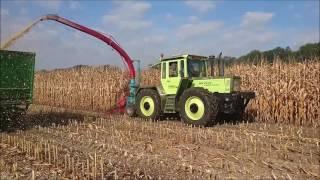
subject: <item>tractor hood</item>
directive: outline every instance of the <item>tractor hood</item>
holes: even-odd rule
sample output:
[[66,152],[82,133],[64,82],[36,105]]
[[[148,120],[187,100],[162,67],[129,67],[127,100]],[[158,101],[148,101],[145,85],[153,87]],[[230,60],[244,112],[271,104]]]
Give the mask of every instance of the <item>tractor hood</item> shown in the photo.
[[218,93],[230,93],[236,91],[240,91],[240,77],[234,76],[230,77],[218,77],[198,78],[192,78],[192,82],[191,87],[201,87],[213,93],[217,92]]

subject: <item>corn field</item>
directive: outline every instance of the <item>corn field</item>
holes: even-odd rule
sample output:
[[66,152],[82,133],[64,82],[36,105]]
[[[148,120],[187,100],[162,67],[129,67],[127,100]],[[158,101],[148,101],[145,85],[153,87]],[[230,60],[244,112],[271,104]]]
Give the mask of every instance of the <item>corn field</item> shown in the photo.
[[121,69],[109,66],[103,66],[94,68],[92,67],[83,66],[46,72],[37,72],[35,76],[34,95],[34,103],[39,104],[57,107],[63,107],[69,109],[74,109],[103,112],[108,110],[115,106],[118,99],[126,90],[128,82],[126,75]]
[[228,69],[228,73],[237,75],[242,78],[242,90],[252,90],[256,92],[256,99],[250,103],[248,109],[258,121],[266,122],[285,123],[300,125],[305,125],[320,126],[320,61],[315,60],[310,62],[285,64],[279,60],[272,65],[263,63],[259,65],[234,65]]
[[[103,112],[107,111],[115,107],[118,99],[128,91],[128,77],[127,73],[119,68],[110,66],[88,67],[90,66],[79,66],[72,68],[55,70],[53,71],[40,71],[35,74],[34,95],[34,103],[37,104],[46,105],[56,107],[62,107],[67,109],[86,110],[88,111]],[[155,85],[159,82],[158,73],[156,70],[145,70],[141,72],[142,80],[142,84],[149,85]]]
[[[258,65],[247,65],[249,64],[234,65],[226,69],[226,74],[240,76],[242,79],[242,90],[251,90],[256,92],[257,98],[250,102],[247,111],[248,115],[254,117],[256,121],[276,123],[286,123],[298,125],[303,125],[320,126],[320,63],[318,59],[302,63],[295,63],[285,64],[278,60],[273,64],[262,63]],[[34,103],[38,104],[71,109],[85,110],[99,112],[104,112],[115,106],[118,98],[126,92],[128,87],[128,82],[127,73],[118,68],[109,66],[102,66],[100,67],[82,67],[50,71],[48,72],[37,72],[35,77],[34,96]],[[141,85],[157,85],[160,81],[160,74],[158,70],[142,70],[141,77]]]

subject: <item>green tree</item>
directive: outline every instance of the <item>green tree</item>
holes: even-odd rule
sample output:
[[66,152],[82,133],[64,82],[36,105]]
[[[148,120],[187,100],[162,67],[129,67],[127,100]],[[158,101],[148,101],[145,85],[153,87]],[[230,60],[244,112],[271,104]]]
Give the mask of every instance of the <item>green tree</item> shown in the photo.
[[296,53],[296,57],[301,60],[314,58],[315,57],[319,57],[320,55],[320,42],[318,43],[309,43],[304,45],[300,47],[298,51]]

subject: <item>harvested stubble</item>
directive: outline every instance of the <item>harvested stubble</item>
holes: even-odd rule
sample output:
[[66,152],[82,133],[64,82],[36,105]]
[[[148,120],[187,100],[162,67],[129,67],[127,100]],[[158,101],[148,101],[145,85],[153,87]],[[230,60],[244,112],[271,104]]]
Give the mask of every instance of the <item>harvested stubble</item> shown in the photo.
[[[317,135],[318,128],[303,127],[256,123],[241,123],[237,126],[225,124],[211,128],[197,128],[170,121],[155,122],[121,116],[110,116],[105,119],[97,118],[93,121],[85,119],[70,119],[67,126],[56,124],[50,127],[38,127],[23,131],[18,131],[14,133],[0,133],[0,179],[7,175],[9,180],[14,176],[24,179],[31,175],[38,179],[61,179],[65,178],[72,179],[172,179],[172,177],[179,179],[222,179],[227,176],[232,179],[319,179],[319,145],[320,141]],[[18,163],[15,159],[21,159]]]
[[[257,121],[266,122],[287,123],[299,125],[305,125],[320,126],[320,66],[319,57],[302,63],[296,63],[284,64],[279,60],[272,64],[262,63],[258,65],[248,65],[244,64],[231,66],[226,69],[226,73],[236,75],[242,77],[242,90],[254,90],[257,95],[256,99],[249,103],[247,110],[249,115],[254,117]],[[120,95],[127,87],[127,80],[126,73],[117,68],[104,67],[103,69],[99,68],[86,67],[52,71],[48,72],[39,72],[36,74],[35,87],[35,103],[45,105],[55,106],[73,109],[97,111],[102,112],[108,110],[116,104],[117,99]],[[142,85],[155,85],[160,83],[160,74],[158,70],[143,70],[141,79]]]

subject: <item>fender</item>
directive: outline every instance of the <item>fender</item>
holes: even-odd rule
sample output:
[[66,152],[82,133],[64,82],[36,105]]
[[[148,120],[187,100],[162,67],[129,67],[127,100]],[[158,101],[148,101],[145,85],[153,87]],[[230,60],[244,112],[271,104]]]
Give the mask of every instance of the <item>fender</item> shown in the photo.
[[160,88],[162,87],[156,86],[141,86],[137,89],[136,94],[136,95],[143,89],[149,89],[156,90],[157,91],[159,96],[161,97],[165,95],[163,92],[164,91]]

